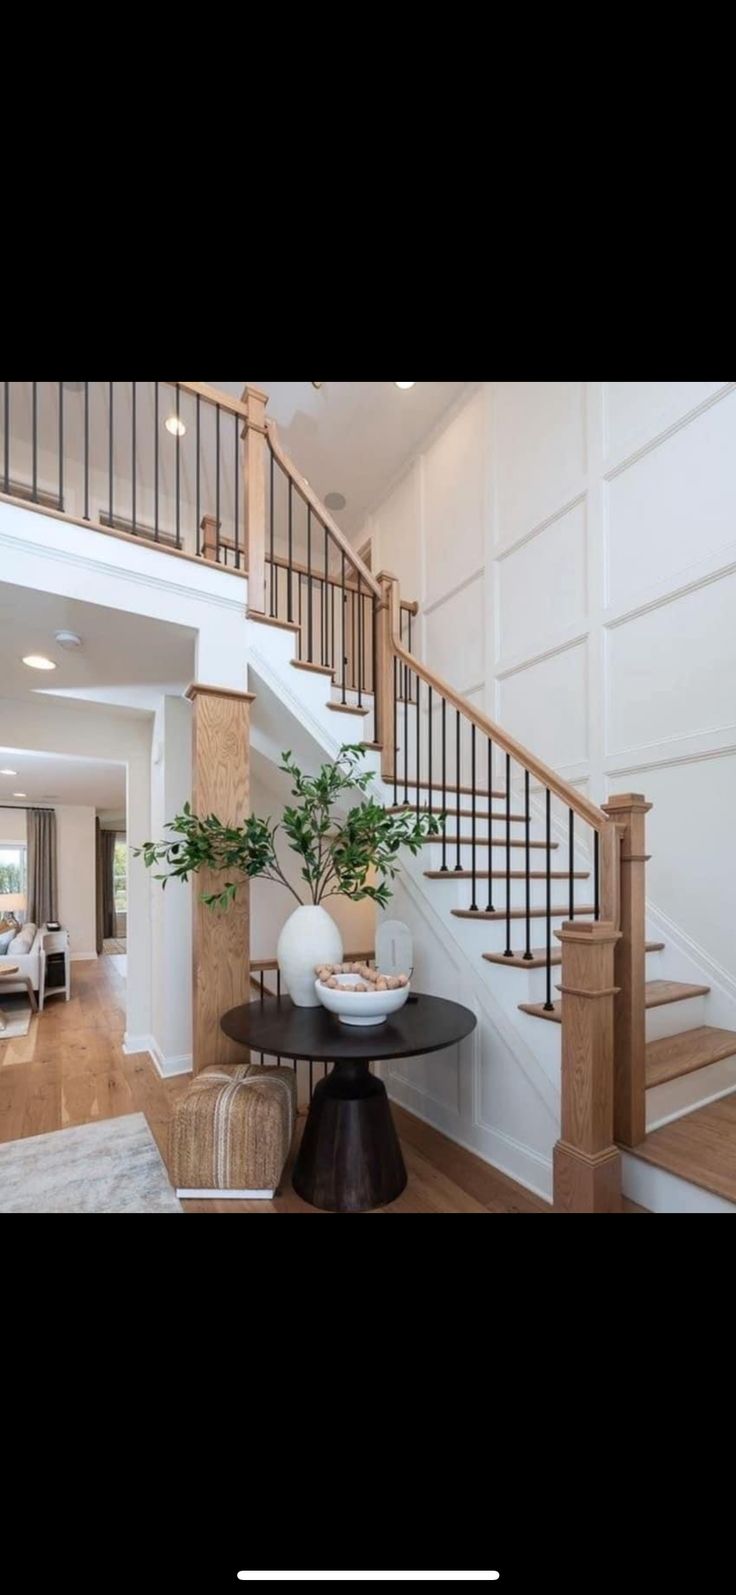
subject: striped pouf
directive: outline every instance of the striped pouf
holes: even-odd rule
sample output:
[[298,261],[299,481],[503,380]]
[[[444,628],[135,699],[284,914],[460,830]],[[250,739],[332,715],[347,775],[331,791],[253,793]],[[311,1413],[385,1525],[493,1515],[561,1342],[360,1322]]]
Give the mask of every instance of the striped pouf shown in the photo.
[[179,1197],[271,1198],[278,1186],[291,1143],[297,1107],[295,1071],[289,1069],[267,1068],[251,1064],[207,1068],[197,1075],[188,1091],[177,1101],[170,1127],[169,1162],[172,1181]]

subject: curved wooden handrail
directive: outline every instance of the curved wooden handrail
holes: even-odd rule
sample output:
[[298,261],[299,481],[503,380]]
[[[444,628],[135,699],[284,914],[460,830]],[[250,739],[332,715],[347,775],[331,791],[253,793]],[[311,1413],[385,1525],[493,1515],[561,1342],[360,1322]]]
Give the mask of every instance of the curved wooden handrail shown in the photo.
[[273,455],[292,482],[295,489],[314,512],[345,555],[351,566],[360,576],[361,582],[377,599],[382,599],[382,590],[372,573],[368,570],[327,509],[304,479],[280,443],[276,423],[268,418],[266,422],[266,436]]
[[204,399],[209,402],[240,416],[246,421],[248,418],[248,406],[244,401],[202,382],[174,382],[169,385]]
[[600,808],[585,797],[481,711],[474,706],[432,670],[410,653],[392,631],[393,652],[408,668],[462,714],[498,747],[508,754],[559,798],[581,818],[599,832],[607,831],[610,825],[609,817]]

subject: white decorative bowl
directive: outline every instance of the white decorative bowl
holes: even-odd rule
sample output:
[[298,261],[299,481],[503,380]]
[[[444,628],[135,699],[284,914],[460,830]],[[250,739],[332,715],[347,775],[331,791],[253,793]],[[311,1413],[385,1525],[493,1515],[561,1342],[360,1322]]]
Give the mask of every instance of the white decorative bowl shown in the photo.
[[346,974],[338,977],[341,983],[340,988],[329,988],[318,979],[314,983],[317,997],[325,1008],[336,1014],[340,1021],[350,1025],[363,1026],[379,1024],[406,1004],[411,984],[393,990],[360,992],[350,989],[361,982],[361,976]]

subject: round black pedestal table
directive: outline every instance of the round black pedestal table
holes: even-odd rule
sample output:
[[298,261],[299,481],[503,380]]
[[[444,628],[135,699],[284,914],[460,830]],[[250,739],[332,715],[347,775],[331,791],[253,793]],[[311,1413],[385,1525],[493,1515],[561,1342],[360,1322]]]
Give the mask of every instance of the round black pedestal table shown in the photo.
[[288,997],[265,997],[230,1010],[222,1018],[221,1027],[228,1036],[252,1050],[275,1057],[331,1063],[335,1066],[315,1087],[292,1179],[294,1189],[310,1204],[330,1211],[359,1212],[391,1202],[405,1189],[407,1175],[384,1083],[369,1072],[369,1062],[407,1057],[442,1050],[463,1039],[476,1027],[473,1011],[452,1001],[413,992],[404,1007],[378,1026],[347,1026],[321,1006],[314,1008],[296,1007]]

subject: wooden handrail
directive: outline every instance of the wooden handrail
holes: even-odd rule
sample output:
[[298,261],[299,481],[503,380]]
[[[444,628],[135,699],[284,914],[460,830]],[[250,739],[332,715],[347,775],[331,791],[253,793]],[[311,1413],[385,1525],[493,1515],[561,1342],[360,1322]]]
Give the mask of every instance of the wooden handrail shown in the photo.
[[266,423],[266,436],[274,457],[292,482],[294,487],[305,502],[314,512],[340,548],[354,570],[360,575],[361,583],[378,598],[382,597],[381,587],[349,542],[322,502],[303,478],[280,443],[276,423],[269,419]]
[[581,818],[599,832],[608,831],[611,823],[607,815],[505,731],[405,648],[392,625],[391,635],[394,654],[441,697],[451,704],[486,736],[558,797]]
[[246,419],[248,415],[248,408],[246,403],[242,400],[204,383],[198,382],[169,383],[175,388],[178,384],[179,389],[190,393]]

